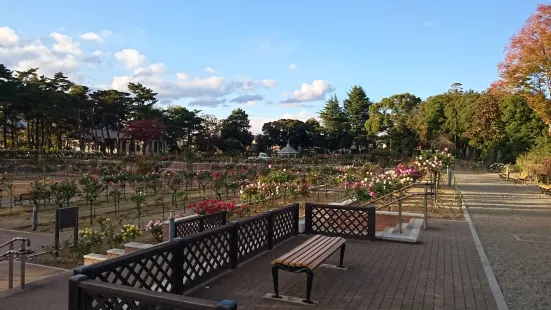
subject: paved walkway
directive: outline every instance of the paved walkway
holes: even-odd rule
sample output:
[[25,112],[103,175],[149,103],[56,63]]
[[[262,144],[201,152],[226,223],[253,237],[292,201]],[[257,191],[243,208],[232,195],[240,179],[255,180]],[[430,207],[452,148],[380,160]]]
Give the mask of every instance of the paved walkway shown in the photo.
[[[344,264],[349,268],[345,271],[320,267],[316,270],[313,285],[312,298],[319,302],[314,308],[319,309],[497,309],[495,301],[490,289],[467,223],[458,221],[431,220],[430,229],[421,233],[420,244],[408,244],[379,241],[375,242],[348,240]],[[240,309],[288,309],[292,308],[311,309],[313,307],[263,298],[266,293],[273,293],[270,262],[307,239],[307,236],[300,236],[277,248],[241,266],[189,295],[218,301],[227,298],[238,301]],[[306,290],[306,274],[293,274],[280,271],[280,294],[303,298]],[[332,264],[338,263],[338,252],[326,262]]]
[[456,179],[463,194],[473,221],[509,308],[514,309],[551,309],[551,197],[542,195],[536,185],[520,184],[501,180],[497,174],[457,174]]
[[0,309],[19,310],[61,310],[68,309],[68,280],[72,275],[72,271],[67,271],[55,275],[29,284],[24,290],[17,289],[0,292]]
[[[16,237],[25,237],[30,239],[31,243],[30,249],[34,250],[36,253],[44,251],[48,249],[54,245],[54,233],[39,233],[18,231],[12,230],[0,229],[0,245]],[[65,231],[60,234],[60,243],[64,240],[72,237],[73,233],[73,229],[65,229]],[[0,254],[2,254],[9,249],[7,247],[0,249]],[[20,242],[14,243],[14,248],[17,249],[20,247]]]

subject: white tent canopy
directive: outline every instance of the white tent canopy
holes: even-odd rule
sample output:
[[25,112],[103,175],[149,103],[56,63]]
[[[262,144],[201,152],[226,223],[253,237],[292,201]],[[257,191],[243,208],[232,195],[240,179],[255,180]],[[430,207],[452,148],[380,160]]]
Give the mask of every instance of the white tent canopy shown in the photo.
[[297,151],[289,145],[289,142],[284,148],[279,151],[278,152],[278,156],[295,156],[300,153]]

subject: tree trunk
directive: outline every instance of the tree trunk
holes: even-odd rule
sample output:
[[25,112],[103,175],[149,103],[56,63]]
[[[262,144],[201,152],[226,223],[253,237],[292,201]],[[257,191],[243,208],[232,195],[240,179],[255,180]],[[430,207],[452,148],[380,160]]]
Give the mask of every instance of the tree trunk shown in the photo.
[[14,149],[16,148],[16,132],[17,124],[15,114],[12,116],[11,127],[11,137],[12,141],[11,148]]
[[111,139],[109,131],[109,126],[106,126],[107,140],[108,141],[109,153],[112,154],[113,152],[113,148]]
[[40,128],[39,123],[40,125],[40,120],[37,116],[36,120],[35,129],[35,137],[34,135],[35,140],[36,150],[39,150],[40,148]]
[[5,102],[3,106],[3,141],[4,149],[6,149],[8,148],[7,141],[7,103]]
[[58,123],[57,141],[58,149],[60,151],[62,151],[64,149],[63,146],[62,138],[62,134],[61,125],[60,127]]

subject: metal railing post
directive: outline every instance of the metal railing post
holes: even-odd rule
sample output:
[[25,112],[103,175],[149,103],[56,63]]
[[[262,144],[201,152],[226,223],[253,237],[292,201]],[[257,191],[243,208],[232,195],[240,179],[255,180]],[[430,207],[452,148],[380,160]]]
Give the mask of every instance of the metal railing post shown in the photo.
[[13,258],[14,260],[13,253],[13,242],[11,242],[9,248],[9,260],[8,265],[9,263],[8,278],[8,289],[12,289],[13,287]]
[[402,216],[402,191],[399,192],[398,203],[398,209],[399,207],[398,213],[398,217],[399,233],[402,233],[402,221],[403,223]]
[[20,275],[20,286],[22,290],[25,286],[25,270],[26,252],[26,244],[27,240],[22,240],[21,243],[21,249],[20,268],[21,268]]
[[427,229],[428,213],[428,191],[427,184],[425,184],[424,197],[424,220],[423,225],[424,229]]

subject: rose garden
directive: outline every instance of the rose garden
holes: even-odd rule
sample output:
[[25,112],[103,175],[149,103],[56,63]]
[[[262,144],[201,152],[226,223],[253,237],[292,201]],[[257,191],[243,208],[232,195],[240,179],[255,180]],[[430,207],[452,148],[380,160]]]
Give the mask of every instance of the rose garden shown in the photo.
[[[13,228],[24,231],[52,233],[55,227],[55,208],[79,207],[79,239],[76,247],[72,238],[64,239],[63,246],[56,254],[53,248],[44,248],[47,254],[38,256],[34,259],[41,263],[70,268],[82,264],[83,255],[90,253],[101,253],[129,242],[136,241],[153,244],[163,241],[163,222],[168,220],[169,210],[174,211],[176,219],[197,215],[206,215],[226,211],[227,221],[251,217],[297,201],[300,205],[300,216],[304,216],[304,202],[327,203],[343,202],[347,205],[358,206],[380,205],[393,200],[392,193],[411,184],[425,180],[443,184],[447,167],[453,166],[453,157],[447,152],[418,150],[413,158],[397,164],[383,167],[373,162],[357,160],[346,163],[316,163],[311,158],[281,159],[266,163],[249,162],[245,160],[241,163],[187,163],[140,156],[130,159],[107,158],[90,160],[75,159],[64,165],[52,165],[48,168],[62,170],[58,172],[36,171],[4,173],[0,181],[3,198],[0,208],[3,221],[13,223]],[[461,216],[461,211],[441,200],[440,207],[431,203],[430,214],[435,217],[456,218]],[[404,210],[421,212],[419,205],[411,202]]]

